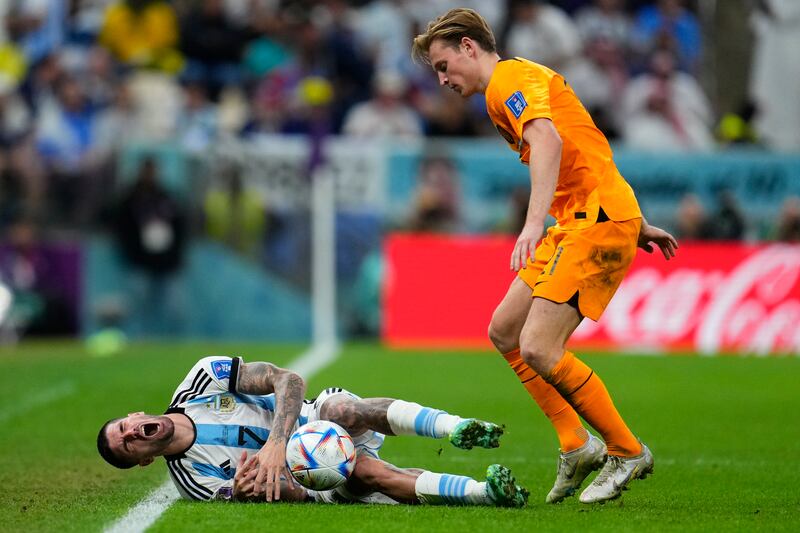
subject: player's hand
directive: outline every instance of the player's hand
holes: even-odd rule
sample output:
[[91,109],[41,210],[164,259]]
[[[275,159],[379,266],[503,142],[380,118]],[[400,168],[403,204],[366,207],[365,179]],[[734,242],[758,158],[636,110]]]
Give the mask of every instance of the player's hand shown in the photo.
[[244,501],[252,499],[255,495],[255,478],[258,472],[256,466],[257,457],[254,455],[248,459],[246,450],[241,455],[239,462],[239,466],[234,477],[233,492],[233,496],[235,500]]
[[643,222],[638,239],[638,246],[648,253],[652,253],[654,250],[652,244],[655,244],[661,251],[665,259],[668,260],[675,256],[678,245],[677,240],[669,233],[655,226]]
[[265,494],[266,501],[279,500],[281,489],[281,476],[287,477],[289,474],[286,468],[286,445],[284,440],[280,439],[268,440],[255,456],[258,462],[258,471],[255,480],[255,494],[258,495],[263,490]]
[[511,256],[510,269],[516,271],[524,269],[528,258],[533,259],[537,243],[542,236],[543,228],[543,224],[537,223],[533,223],[527,222],[523,228],[518,238]]

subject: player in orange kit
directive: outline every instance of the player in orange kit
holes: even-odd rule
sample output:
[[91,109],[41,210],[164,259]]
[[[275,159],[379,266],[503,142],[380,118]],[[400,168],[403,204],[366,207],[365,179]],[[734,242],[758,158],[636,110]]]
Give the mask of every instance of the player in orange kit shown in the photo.
[[[634,258],[637,245],[652,253],[654,242],[667,260],[674,255],[677,243],[669,233],[648,224],[642,216],[635,195],[614,164],[610,146],[564,78],[551,69],[522,58],[503,59],[497,54],[494,36],[486,21],[475,11],[459,7],[430,22],[425,32],[414,39],[412,55],[433,67],[441,83],[465,97],[483,93],[492,123],[530,170],[531,192],[526,221],[511,255],[510,267],[519,273],[495,311],[489,329],[490,338],[555,427],[561,448],[557,478],[546,501],[554,504],[575,493],[592,470],[603,469],[579,497],[582,503],[602,502],[618,497],[632,479],[643,478],[653,471],[653,455],[624,423],[600,377],[564,347],[584,316],[597,321],[617,289]],[[548,212],[557,220],[538,246]],[[579,415],[602,435],[602,441],[585,430]]]

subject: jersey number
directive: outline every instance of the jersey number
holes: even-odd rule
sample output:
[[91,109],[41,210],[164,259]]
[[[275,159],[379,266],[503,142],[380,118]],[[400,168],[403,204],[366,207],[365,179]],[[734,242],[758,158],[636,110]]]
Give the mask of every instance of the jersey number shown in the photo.
[[238,445],[242,446],[246,444],[248,440],[245,435],[251,440],[259,444],[259,446],[263,446],[266,441],[262,439],[254,432],[249,428],[239,426]]

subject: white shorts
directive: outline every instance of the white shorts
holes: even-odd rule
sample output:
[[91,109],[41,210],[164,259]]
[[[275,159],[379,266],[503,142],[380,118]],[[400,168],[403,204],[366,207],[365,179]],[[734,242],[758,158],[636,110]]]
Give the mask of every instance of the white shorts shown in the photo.
[[[316,502],[325,503],[362,503],[385,504],[397,504],[398,502],[381,493],[372,493],[360,496],[351,494],[344,485],[328,491],[307,491]],[[346,395],[357,400],[362,398],[342,388],[329,388],[324,390],[314,400],[306,400],[301,408],[301,417],[306,418],[308,422],[321,420],[321,409],[324,403],[330,398],[337,395]],[[369,430],[358,436],[352,436],[355,447],[358,454],[367,454],[379,460],[379,452],[386,435],[373,430]]]
[[[325,402],[332,397],[338,395],[346,395],[359,401],[360,397],[342,388],[327,388],[320,393],[315,399],[309,400],[305,400],[300,413],[301,417],[306,418],[308,422],[321,420],[321,409]],[[375,458],[379,458],[378,454],[384,442],[385,435],[376,431],[369,430],[362,434],[357,436],[351,436],[356,449],[358,453],[366,453]]]

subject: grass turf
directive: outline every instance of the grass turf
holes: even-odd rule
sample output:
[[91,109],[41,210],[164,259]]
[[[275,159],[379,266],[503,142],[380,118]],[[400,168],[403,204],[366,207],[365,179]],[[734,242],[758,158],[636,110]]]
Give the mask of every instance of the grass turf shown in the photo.
[[[394,464],[480,477],[489,463],[506,463],[532,492],[529,508],[518,510],[480,508],[293,505],[234,505],[180,502],[170,507],[153,527],[152,531],[273,530],[291,531],[321,528],[356,531],[462,531],[507,529],[557,531],[736,531],[800,529],[800,497],[795,478],[800,469],[800,397],[796,383],[800,370],[800,358],[669,357],[663,358],[595,355],[582,357],[601,375],[628,423],[649,445],[657,458],[654,477],[636,482],[621,500],[600,506],[583,506],[574,498],[553,507],[542,503],[554,477],[558,444],[547,422],[500,358],[478,352],[396,352],[370,344],[346,345],[340,359],[309,382],[309,396],[328,386],[343,386],[363,396],[399,397],[467,416],[476,416],[505,424],[508,430],[499,449],[460,451],[441,441],[412,437],[388,438],[381,455]],[[98,531],[115,520],[167,478],[163,463],[127,472],[108,468],[96,454],[94,441],[101,422],[132,411],[162,412],[179,381],[200,356],[212,354],[242,354],[248,360],[269,360],[283,365],[303,350],[298,346],[182,344],[135,345],[114,357],[97,359],[86,356],[80,344],[67,342],[30,344],[0,350],[4,370],[0,383],[0,458],[0,522],[4,531]]]

